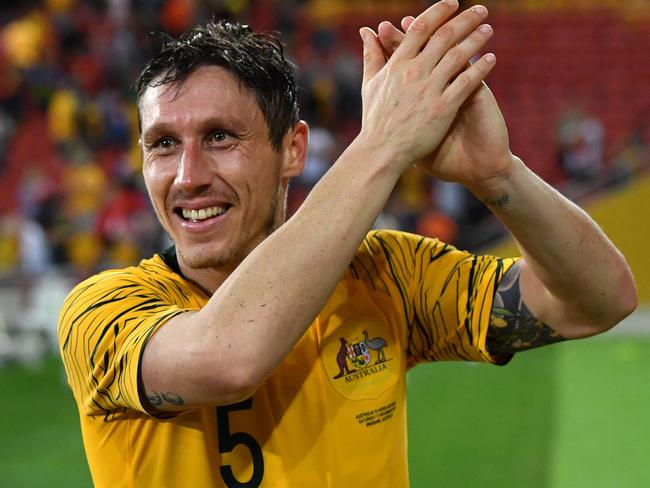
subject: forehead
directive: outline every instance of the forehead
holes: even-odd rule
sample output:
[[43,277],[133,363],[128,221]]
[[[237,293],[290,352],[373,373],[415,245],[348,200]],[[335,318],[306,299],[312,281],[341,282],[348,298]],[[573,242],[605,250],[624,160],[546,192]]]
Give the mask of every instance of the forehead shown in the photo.
[[235,75],[220,66],[203,66],[193,71],[181,85],[169,84],[147,88],[140,99],[139,108],[143,133],[154,124],[188,124],[214,118],[233,119],[248,125],[266,123],[253,92],[241,83]]

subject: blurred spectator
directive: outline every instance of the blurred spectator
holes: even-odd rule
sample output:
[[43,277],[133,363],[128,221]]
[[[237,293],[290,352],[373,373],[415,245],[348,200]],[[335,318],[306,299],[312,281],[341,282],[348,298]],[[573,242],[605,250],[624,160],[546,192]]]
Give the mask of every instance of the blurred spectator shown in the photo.
[[80,107],[79,99],[71,89],[61,89],[56,91],[51,95],[48,107],[48,129],[55,142],[62,147],[72,142],[78,136],[78,118]]
[[309,133],[308,154],[303,173],[299,177],[301,181],[308,186],[313,186],[318,181],[334,162],[338,155],[336,140],[332,134],[327,128],[320,126],[312,126]]
[[463,219],[467,211],[466,209],[467,191],[462,185],[452,182],[439,181],[434,182],[435,190],[434,205],[447,215],[456,221],[459,221]]
[[562,168],[568,176],[578,182],[596,181],[602,175],[604,154],[604,132],[602,124],[595,118],[584,114],[581,110],[573,108],[565,111],[560,120],[559,127],[560,163]]
[[20,261],[20,250],[18,230],[15,221],[12,217],[4,217],[0,219],[0,277],[4,277],[13,274],[18,270]]
[[130,175],[119,180],[97,217],[95,229],[102,242],[103,246],[107,251],[106,265],[113,267],[124,267],[132,264],[138,260],[142,253],[157,251],[156,247],[158,235],[158,227],[151,213],[148,201],[144,194],[137,186],[135,175]]
[[66,188],[66,215],[77,222],[81,227],[88,227],[101,207],[107,185],[106,177],[102,168],[92,160],[85,159],[86,149],[81,146],[75,146],[78,153],[79,162],[71,163],[65,171],[64,180]]
[[50,250],[49,243],[45,232],[39,223],[19,213],[4,217],[0,222],[0,276],[19,273],[24,277],[36,277],[46,272],[51,267]]
[[161,12],[161,16],[163,24],[169,34],[175,37],[182,33],[190,28],[194,19],[194,13],[195,1],[191,0],[167,0],[164,4]]
[[0,107],[0,173],[4,169],[6,152],[15,130],[15,122],[8,112],[3,110]]
[[72,267],[73,274],[79,279],[89,275],[99,269],[102,256],[102,243],[97,235],[89,231],[82,230],[74,233],[66,240],[66,254]]
[[443,212],[438,210],[430,210],[422,215],[418,220],[416,226],[416,233],[426,236],[437,238],[446,243],[455,244],[457,238],[458,228],[454,220]]
[[400,224],[398,220],[389,212],[383,211],[379,215],[374,223],[373,228],[376,229],[383,229],[400,230]]
[[2,31],[2,44],[8,62],[18,68],[27,69],[32,67],[41,60],[43,49],[47,40],[47,23],[46,19],[41,12],[33,11],[27,15],[8,24]]
[[398,221],[401,229],[408,230],[414,230],[421,215],[428,211],[431,207],[430,186],[429,178],[421,171],[413,167],[403,173],[400,178],[394,192],[393,198],[390,203],[390,207],[391,211]]
[[23,275],[35,277],[43,274],[49,270],[51,266],[51,255],[46,233],[39,223],[22,215],[18,220],[19,230],[20,270]]
[[610,171],[610,180],[614,183],[623,183],[629,181],[632,176],[650,165],[650,155],[647,144],[640,132],[633,132],[623,143],[617,150],[612,159]]

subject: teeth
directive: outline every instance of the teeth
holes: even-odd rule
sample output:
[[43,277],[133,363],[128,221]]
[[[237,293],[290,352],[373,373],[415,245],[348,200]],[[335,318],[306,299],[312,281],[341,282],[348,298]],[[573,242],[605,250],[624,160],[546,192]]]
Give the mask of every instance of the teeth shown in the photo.
[[187,220],[200,221],[217,216],[222,214],[226,212],[226,207],[222,206],[214,206],[202,208],[198,210],[194,209],[182,209],[182,216]]

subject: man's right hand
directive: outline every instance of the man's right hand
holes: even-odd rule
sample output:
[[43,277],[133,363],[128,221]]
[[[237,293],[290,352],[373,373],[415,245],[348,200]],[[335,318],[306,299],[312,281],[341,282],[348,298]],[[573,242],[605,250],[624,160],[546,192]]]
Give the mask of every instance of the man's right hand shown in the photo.
[[[435,4],[418,16],[410,25],[403,40],[387,62],[383,48],[376,34],[365,26],[360,32],[364,41],[363,106],[362,130],[359,137],[367,144],[389,151],[395,170],[400,173],[414,162],[433,152],[447,133],[460,107],[479,86],[494,65],[494,55],[487,54],[470,66],[469,61],[482,47],[491,36],[492,30],[479,27],[487,14],[486,8],[471,9],[450,20],[459,5],[455,0],[445,0]],[[462,175],[454,175],[452,167],[445,179],[461,179]]]

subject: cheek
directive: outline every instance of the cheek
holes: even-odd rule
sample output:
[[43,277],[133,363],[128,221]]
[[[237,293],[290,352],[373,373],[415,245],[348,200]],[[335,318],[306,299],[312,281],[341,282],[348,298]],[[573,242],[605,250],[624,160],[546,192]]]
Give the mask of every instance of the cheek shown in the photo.
[[265,147],[248,147],[242,145],[231,158],[224,159],[221,166],[224,180],[235,189],[241,202],[247,202],[248,211],[267,213],[263,210],[269,207],[269,201],[276,199],[279,182],[279,169],[281,161],[278,155],[270,151]]
[[144,162],[143,175],[145,184],[152,199],[156,199],[165,198],[168,191],[175,177],[176,171],[176,163],[170,160],[169,162],[157,160],[154,162]]
[[166,219],[165,214],[167,191],[167,179],[162,175],[146,168],[143,171],[143,175],[145,186],[151,202],[161,224],[166,227],[164,223]]
[[263,209],[268,208],[277,197],[279,182],[279,174],[276,167],[270,164],[265,167],[259,168],[254,178],[249,183],[247,190],[250,194],[250,198],[255,202],[257,206]]
[[160,198],[159,194],[161,184],[159,176],[154,175],[151,171],[144,170],[143,173],[145,185],[150,199],[154,205],[154,206],[158,206],[158,201]]

